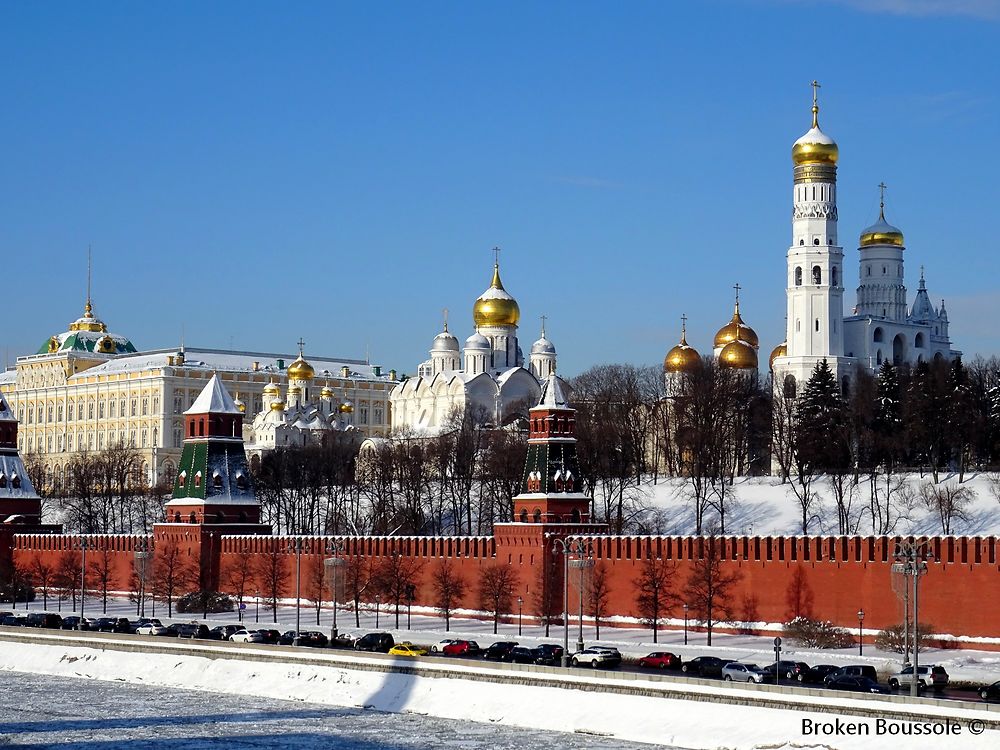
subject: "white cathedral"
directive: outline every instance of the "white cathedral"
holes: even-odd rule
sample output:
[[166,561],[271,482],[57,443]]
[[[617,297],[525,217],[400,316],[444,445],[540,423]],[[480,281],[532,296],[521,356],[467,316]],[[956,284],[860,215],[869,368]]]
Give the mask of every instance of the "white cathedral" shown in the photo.
[[543,322],[540,338],[532,344],[527,367],[517,337],[520,314],[518,303],[505,289],[501,281],[498,262],[494,264],[492,282],[473,305],[473,319],[476,329],[461,348],[458,340],[448,329],[447,317],[441,332],[435,336],[430,349],[430,358],[419,365],[417,375],[398,384],[389,394],[392,430],[431,436],[449,428],[459,416],[470,415],[478,426],[501,426],[526,417],[528,410],[538,402],[542,384],[556,370],[556,348],[546,336]]
[[851,316],[843,316],[843,249],[838,244],[836,178],[839,153],[837,144],[818,127],[817,85],[814,81],[812,128],[793,145],[794,177],[792,243],[787,253],[787,316],[785,341],[772,352],[771,365],[775,380],[793,390],[808,379],[819,361],[825,359],[841,381],[859,367],[875,372],[886,359],[895,364],[913,364],[934,359],[952,360],[962,354],[951,347],[948,318],[943,300],[936,309],[927,292],[923,272],[913,304],[908,307],[904,273],[904,234],[886,221],[884,214],[884,193],[877,222],[862,231],[859,244],[860,276],[856,305]]

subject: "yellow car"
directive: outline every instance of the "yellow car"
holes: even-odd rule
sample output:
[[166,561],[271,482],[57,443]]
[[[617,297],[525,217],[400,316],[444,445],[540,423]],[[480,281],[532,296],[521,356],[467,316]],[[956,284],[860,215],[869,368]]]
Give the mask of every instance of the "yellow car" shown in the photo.
[[388,653],[392,655],[411,657],[422,656],[428,654],[427,650],[416,646],[408,642],[404,642],[396,645],[390,649]]

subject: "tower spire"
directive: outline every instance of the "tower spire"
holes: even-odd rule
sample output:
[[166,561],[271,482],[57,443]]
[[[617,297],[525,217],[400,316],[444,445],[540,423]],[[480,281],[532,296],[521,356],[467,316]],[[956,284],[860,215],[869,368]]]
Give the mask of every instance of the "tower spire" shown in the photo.
[[686,314],[682,314],[681,318],[682,324],[682,331],[680,343],[682,345],[687,345],[686,338],[686,322],[688,318]]
[[739,293],[742,288],[737,281],[733,287],[735,291],[735,306],[734,317],[739,317]]
[[541,338],[545,339],[546,335],[546,327],[547,315],[542,314],[541,317]]
[[812,116],[812,128],[818,128],[818,114],[819,110],[818,101],[818,90],[821,86],[818,81],[813,80],[811,84],[813,91]]
[[91,285],[92,279],[92,250],[91,245],[88,244],[88,256],[87,279],[87,290],[85,308],[85,317],[92,317],[92,312]]
[[887,186],[884,182],[880,182],[878,186],[880,190],[880,220],[884,220],[884,197]]

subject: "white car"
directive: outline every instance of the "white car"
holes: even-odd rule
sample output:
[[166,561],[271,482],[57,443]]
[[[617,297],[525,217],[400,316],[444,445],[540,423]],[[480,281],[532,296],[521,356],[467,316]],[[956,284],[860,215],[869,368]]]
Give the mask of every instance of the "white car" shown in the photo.
[[622,656],[617,648],[597,646],[593,646],[582,651],[574,653],[571,658],[571,666],[576,667],[585,665],[595,669],[609,667],[616,667],[621,664]]
[[164,636],[169,634],[168,628],[160,624],[150,622],[139,625],[134,632],[139,635],[158,636]]
[[431,645],[429,650],[433,653],[438,653],[443,652],[444,647],[450,644],[457,642],[456,639],[444,639],[440,641]]
[[254,643],[263,643],[264,638],[258,631],[248,631],[244,629],[235,632],[229,637],[229,641],[233,642]]

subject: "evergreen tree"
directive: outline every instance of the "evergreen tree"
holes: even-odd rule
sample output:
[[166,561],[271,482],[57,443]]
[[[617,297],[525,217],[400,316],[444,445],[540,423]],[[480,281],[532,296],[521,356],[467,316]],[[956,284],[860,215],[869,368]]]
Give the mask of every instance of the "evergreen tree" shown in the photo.
[[897,461],[902,445],[903,430],[902,425],[902,414],[903,410],[900,384],[897,370],[887,358],[882,364],[877,377],[877,399],[875,421],[876,444],[874,460],[890,468]]
[[964,481],[964,475],[977,437],[982,427],[983,416],[979,410],[972,389],[969,375],[960,358],[956,358],[952,363],[949,375],[946,414],[946,437],[952,458],[956,465],[959,473],[959,482]]
[[993,373],[992,383],[987,392],[987,412],[986,421],[987,445],[989,452],[988,459],[994,462],[1000,457],[1000,371]]

